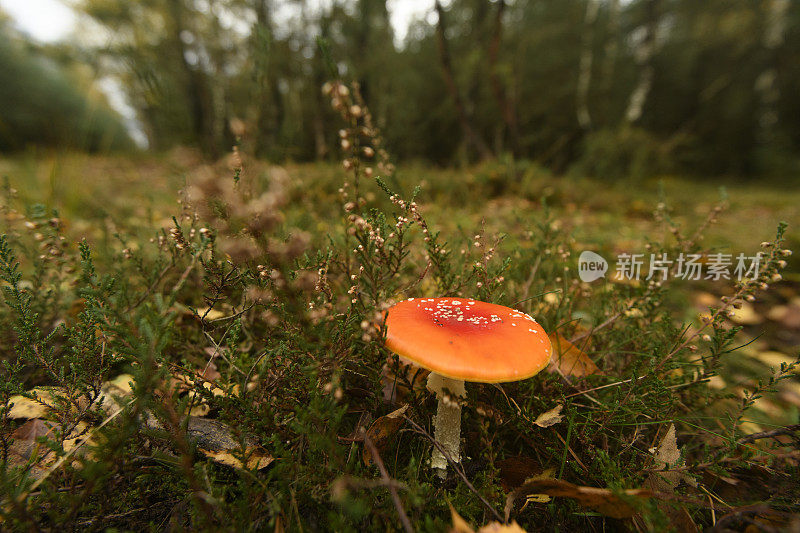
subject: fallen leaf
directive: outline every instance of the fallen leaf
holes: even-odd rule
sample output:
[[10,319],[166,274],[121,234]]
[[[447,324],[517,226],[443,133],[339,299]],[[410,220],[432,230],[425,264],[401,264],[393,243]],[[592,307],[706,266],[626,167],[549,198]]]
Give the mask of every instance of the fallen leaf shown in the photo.
[[51,435],[56,423],[35,419],[30,419],[17,428],[11,435],[12,441],[8,450],[8,467],[23,467],[33,460],[32,464],[28,472],[34,479],[42,478],[48,467],[42,460],[44,456],[51,455],[50,450],[37,442],[36,438]]
[[656,472],[652,472],[645,482],[645,486],[656,492],[672,493],[684,475],[679,472],[667,470],[661,471],[663,469],[667,469],[677,466],[681,463],[681,456],[677,444],[675,428],[674,424],[671,424],[658,447],[650,450],[655,456],[655,461],[654,466],[660,471]]
[[36,396],[39,401],[20,395],[15,395],[10,398],[9,403],[13,404],[8,414],[9,418],[16,419],[25,419],[46,418],[59,399],[65,397],[66,393],[61,389],[54,387],[37,387],[27,392]]
[[787,305],[778,305],[771,308],[767,313],[767,318],[780,323],[785,327],[791,329],[796,329],[800,328],[800,306],[793,304]]
[[101,385],[101,394],[98,400],[102,400],[102,406],[107,410],[109,415],[113,415],[121,409],[128,403],[125,399],[131,396],[133,390],[132,383],[135,379],[133,375],[129,374],[122,374],[111,380],[107,381]]
[[663,509],[675,531],[678,531],[682,533],[689,533],[698,532],[699,530],[688,511],[684,506],[676,507],[664,503]]
[[699,308],[704,310],[710,307],[718,306],[720,301],[718,296],[707,292],[702,291],[698,291],[694,293],[693,298],[696,306]]
[[450,505],[451,519],[453,524],[449,532],[450,533],[475,533],[474,529],[456,512],[452,505]]
[[[789,364],[794,363],[797,359],[783,353],[775,351],[763,351],[755,354],[754,357],[766,365],[776,370],[780,369],[782,363]],[[792,371],[797,374],[800,374],[800,364]]]
[[741,307],[737,309],[735,308],[731,309],[732,313],[728,318],[735,323],[741,325],[754,325],[762,323],[765,318],[756,312],[752,304],[748,302],[741,302]]
[[564,406],[560,404],[538,416],[534,423],[538,426],[544,428],[552,426],[562,421],[564,416],[560,414]]
[[537,493],[545,494],[552,497],[565,497],[574,499],[581,505],[595,510],[606,516],[619,519],[632,516],[636,511],[632,506],[623,499],[636,498],[647,498],[652,496],[652,492],[646,489],[627,489],[616,493],[610,489],[580,486],[562,480],[552,479],[536,479],[526,483],[508,495],[505,508],[506,521],[510,516],[515,501],[528,494]]
[[246,466],[244,466],[240,458],[241,454],[235,454],[230,450],[215,451],[198,447],[198,450],[205,456],[216,462],[238,469],[251,469],[259,470],[267,466],[272,463],[273,459],[266,451],[258,447],[254,448],[250,448],[246,451],[247,459]]
[[780,399],[797,407],[800,407],[800,383],[789,380],[784,380],[780,386]]
[[218,309],[205,307],[207,308],[197,308],[197,315],[201,318],[207,321],[212,321],[220,319],[226,317],[226,313]]
[[[532,503],[547,503],[552,499],[549,495],[541,493],[537,493],[533,494],[524,495],[526,500],[525,505]],[[526,480],[526,483],[548,479],[554,479],[555,473],[555,468],[548,468],[541,473]]]
[[[251,441],[246,442],[245,454],[248,458],[245,466],[240,459],[241,455],[241,444],[234,436],[229,426],[217,420],[212,420],[190,415],[187,427],[187,434],[189,438],[197,443],[197,448],[202,454],[216,462],[236,468],[261,469],[269,465],[274,459],[266,450]],[[162,425],[155,417],[151,416],[145,421],[148,428],[153,429],[164,430]]]
[[496,462],[495,465],[499,471],[499,480],[501,485],[505,492],[509,492],[523,484],[528,479],[537,474],[542,472],[542,467],[537,461],[530,457],[524,456],[512,456]]
[[594,374],[601,374],[600,370],[594,362],[582,351],[558,333],[554,333],[549,335],[554,352],[549,365],[550,371],[559,373],[566,376],[583,377]]
[[[386,449],[395,433],[399,430],[403,423],[402,415],[407,411],[409,405],[405,405],[400,408],[386,415],[380,417],[372,423],[366,433],[378,451],[380,453]],[[364,446],[362,454],[362,459],[367,466],[371,465],[373,461],[372,453],[368,447]]]
[[[509,524],[502,524],[498,522],[492,522],[480,528],[477,533],[525,533],[527,532],[514,521]],[[456,512],[452,505],[450,505],[451,519],[453,524],[448,533],[476,533],[472,527]]]

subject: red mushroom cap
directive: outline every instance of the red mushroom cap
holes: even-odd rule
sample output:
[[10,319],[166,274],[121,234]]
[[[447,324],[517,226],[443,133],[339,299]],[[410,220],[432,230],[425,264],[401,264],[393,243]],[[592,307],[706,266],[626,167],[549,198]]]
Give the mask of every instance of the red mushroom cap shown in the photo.
[[507,307],[466,298],[412,298],[392,306],[386,313],[386,346],[392,351],[416,364],[446,377],[468,381],[489,383],[521,380],[533,376],[547,365],[551,356],[551,342],[540,325],[529,315]]

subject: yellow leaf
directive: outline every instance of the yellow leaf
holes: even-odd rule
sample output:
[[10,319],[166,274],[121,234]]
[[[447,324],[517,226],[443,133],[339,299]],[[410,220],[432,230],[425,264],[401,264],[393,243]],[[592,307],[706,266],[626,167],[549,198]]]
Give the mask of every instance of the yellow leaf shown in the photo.
[[[239,469],[244,468],[241,460],[229,450],[224,450],[216,451],[197,447],[202,454],[216,462]],[[246,468],[259,470],[266,467],[273,461],[272,457],[260,448],[256,447],[246,450],[248,451]]]
[[206,307],[197,309],[197,315],[207,321],[211,321],[223,318],[227,315],[224,312],[217,309],[211,308]]
[[538,426],[544,428],[549,427],[558,423],[563,420],[563,415],[560,414],[564,406],[560,404],[555,407],[538,416],[534,423]]
[[102,406],[107,410],[110,415],[114,414],[125,406],[127,402],[123,401],[132,394],[132,383],[134,380],[134,376],[130,374],[121,374],[115,378],[104,383],[101,387],[101,394],[99,399],[102,399]]
[[[502,524],[498,522],[492,522],[480,528],[476,533],[527,533],[514,521],[509,524]],[[453,524],[448,533],[475,533],[475,531],[455,510],[450,504],[451,518]]]
[[[536,494],[529,494],[525,495],[526,501],[525,505],[532,503],[548,503],[552,498],[546,494],[538,493]],[[546,469],[541,473],[526,480],[527,483],[539,480],[550,479],[554,479],[555,469],[551,467]]]
[[35,395],[38,401],[29,398],[21,395],[12,396],[9,401],[12,406],[9,412],[9,418],[18,419],[46,418],[51,411],[58,397],[65,394],[63,391],[54,387],[37,387],[27,392]]
[[582,351],[558,333],[553,333],[549,335],[553,349],[553,354],[549,367],[551,371],[554,371],[566,376],[583,377],[594,374],[601,374],[600,370],[594,362]]
[[733,314],[729,316],[730,320],[739,325],[753,325],[763,323],[764,318],[756,312],[752,304],[748,302],[742,302],[740,308],[736,309],[737,308],[732,309]]
[[448,533],[475,533],[474,529],[456,512],[452,505],[450,505],[451,519],[453,524]]

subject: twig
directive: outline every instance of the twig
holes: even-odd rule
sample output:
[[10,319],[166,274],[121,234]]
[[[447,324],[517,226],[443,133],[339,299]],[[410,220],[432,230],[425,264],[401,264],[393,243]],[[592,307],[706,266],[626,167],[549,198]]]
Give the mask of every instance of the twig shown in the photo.
[[394,505],[405,530],[408,533],[413,533],[414,530],[404,509],[396,487],[392,482],[392,480],[388,473],[376,447],[367,433],[364,433],[364,442],[371,454],[373,459],[379,470],[382,478],[389,490],[391,494]]
[[[577,335],[568,341],[573,344],[593,334],[597,331],[606,327],[612,324],[622,316],[622,312],[618,312],[602,323],[581,334]],[[626,310],[632,309],[637,302],[632,303]]]
[[648,376],[641,376],[637,378],[631,378],[624,380],[604,385],[581,391],[564,396],[564,400],[565,399],[585,394],[610,387],[619,385],[634,381],[634,379],[639,380],[643,379]]
[[736,445],[753,442],[760,439],[769,438],[773,438],[784,435],[790,435],[796,432],[800,432],[800,424],[791,425],[782,427],[772,430],[755,433],[743,437],[736,441]]
[[506,522],[500,514],[476,489],[466,476],[459,464],[455,462],[444,447],[437,441],[422,427],[407,416],[403,415],[404,419],[411,424],[415,431],[426,437],[443,455],[456,472],[463,480],[467,486],[480,500],[489,511],[501,522]]

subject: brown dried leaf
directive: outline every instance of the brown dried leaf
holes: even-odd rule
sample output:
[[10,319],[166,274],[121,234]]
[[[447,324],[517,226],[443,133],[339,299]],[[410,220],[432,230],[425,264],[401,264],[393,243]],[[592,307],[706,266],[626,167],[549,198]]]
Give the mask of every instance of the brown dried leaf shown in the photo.
[[[655,468],[662,469],[678,466],[680,462],[680,452],[677,445],[676,433],[674,424],[671,424],[658,447],[650,450],[650,452],[655,454]],[[683,476],[680,472],[666,470],[651,473],[644,485],[656,492],[671,493],[678,484]]]
[[[407,411],[408,404],[386,415],[380,417],[372,423],[366,433],[377,449],[379,454],[383,452],[388,446],[395,433],[399,430],[403,423],[402,415]],[[364,446],[362,454],[362,458],[366,466],[372,465],[373,460],[372,454],[368,446]]]
[[562,421],[564,416],[560,414],[564,406],[560,404],[538,416],[534,423],[538,426],[544,428],[552,426]]
[[[539,493],[554,497],[565,497],[577,500],[579,504],[597,511],[612,518],[625,518],[633,515],[636,510],[610,489],[580,486],[562,480],[552,479],[535,479],[526,483],[508,495],[505,508],[506,521],[510,515],[516,500],[533,493]],[[652,496],[651,491],[644,489],[628,489],[621,492],[624,497],[645,498]]]
[[542,467],[537,461],[530,457],[524,456],[512,456],[496,462],[495,465],[499,471],[500,483],[505,492],[509,492],[523,484],[525,481],[533,476],[542,472]]
[[549,335],[553,349],[553,355],[549,367],[550,372],[557,372],[565,376],[584,377],[589,375],[602,373],[595,363],[582,351],[558,333],[553,333]]

